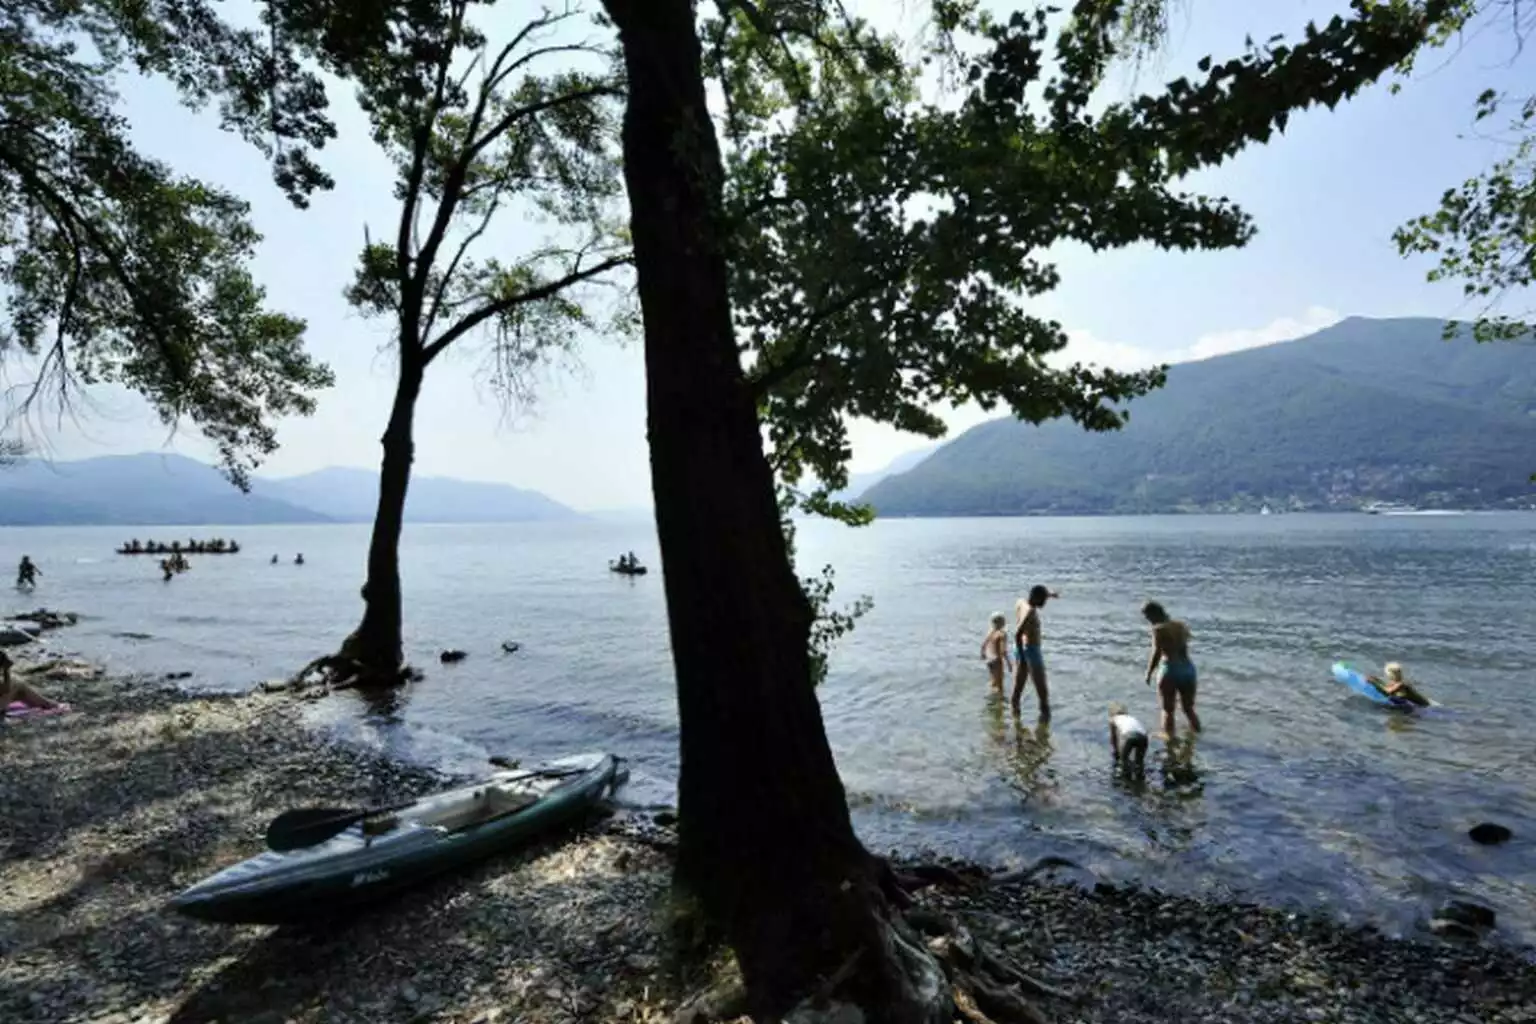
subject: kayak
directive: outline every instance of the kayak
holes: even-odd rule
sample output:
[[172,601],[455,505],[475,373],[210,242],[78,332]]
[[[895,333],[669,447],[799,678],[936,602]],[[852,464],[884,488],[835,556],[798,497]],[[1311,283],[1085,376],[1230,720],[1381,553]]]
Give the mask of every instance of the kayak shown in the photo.
[[619,787],[627,777],[618,758],[606,753],[590,753],[563,758],[532,769],[500,772],[473,784],[430,795],[402,809],[358,822],[315,846],[282,852],[269,850],[227,868],[185,890],[170,901],[171,908],[193,918],[218,923],[289,924],[331,918],[339,910],[379,899],[438,875],[514,849],[574,822]]
[[1391,697],[1383,693],[1369,682],[1366,676],[1345,662],[1336,662],[1331,669],[1335,680],[1375,703],[1403,710],[1418,710],[1419,706],[1405,698],[1399,697]]

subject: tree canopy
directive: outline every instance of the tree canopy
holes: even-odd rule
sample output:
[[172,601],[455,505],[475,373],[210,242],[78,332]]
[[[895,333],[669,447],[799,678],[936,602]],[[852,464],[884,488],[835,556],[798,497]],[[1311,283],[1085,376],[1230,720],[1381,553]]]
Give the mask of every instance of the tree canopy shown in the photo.
[[[1505,300],[1536,283],[1536,93],[1509,93],[1487,88],[1478,98],[1472,120],[1480,127],[1505,119],[1501,140],[1507,145],[1506,154],[1479,174],[1443,193],[1438,208],[1403,225],[1393,235],[1400,253],[1430,255],[1437,260],[1427,279],[1461,282],[1465,298],[1479,307],[1469,326],[1477,341],[1506,341],[1531,335],[1533,309],[1507,309]],[[1536,25],[1536,10],[1515,0],[1455,0],[1451,14],[1428,40],[1432,46],[1444,46],[1465,32],[1487,30],[1508,36],[1512,62],[1521,58],[1528,37]],[[1448,336],[1464,331],[1468,324],[1451,320],[1445,329]],[[1400,66],[1405,75],[1414,69],[1413,56]]]
[[37,378],[22,404],[24,409],[51,392],[66,403],[75,384],[118,383],[140,391],[169,424],[186,418],[215,443],[225,468],[237,482],[276,444],[272,418],[312,411],[314,392],[331,384],[330,372],[303,351],[304,322],[270,309],[247,267],[261,236],[251,226],[245,201],[185,176],[135,150],[114,89],[118,76],[131,70],[165,77],[195,106],[217,101],[223,125],[257,144],[272,161],[277,182],[301,206],[315,189],[329,185],[310,155],[332,135],[320,82],[268,44],[266,33],[232,28],[206,0],[159,0],[133,5],[25,0],[0,12],[0,275],[7,315],[0,357],[21,355],[35,361]]

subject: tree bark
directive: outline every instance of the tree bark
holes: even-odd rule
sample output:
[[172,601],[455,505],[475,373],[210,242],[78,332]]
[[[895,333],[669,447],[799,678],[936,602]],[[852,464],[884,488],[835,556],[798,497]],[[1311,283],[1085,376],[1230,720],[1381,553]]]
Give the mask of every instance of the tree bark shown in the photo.
[[424,374],[424,367],[403,350],[397,388],[388,423],[381,440],[383,450],[378,499],[367,562],[367,580],[363,589],[365,608],[360,626],[344,640],[340,654],[358,672],[354,686],[391,685],[400,681],[403,673],[402,600],[399,572],[399,548],[414,451],[414,413]]
[[886,906],[879,867],[855,836],[812,684],[808,642],[811,613],[788,556],[755,409],[735,345],[718,216],[723,165],[707,107],[691,0],[604,0],[622,39],[629,79],[623,141],[645,344],[652,479],[677,684],[681,737],[678,880],[721,928],[734,950],[759,1020],[776,1018],[834,978],[838,996],[858,1003],[873,1020],[903,1023],[946,1020],[951,1006],[941,972]]

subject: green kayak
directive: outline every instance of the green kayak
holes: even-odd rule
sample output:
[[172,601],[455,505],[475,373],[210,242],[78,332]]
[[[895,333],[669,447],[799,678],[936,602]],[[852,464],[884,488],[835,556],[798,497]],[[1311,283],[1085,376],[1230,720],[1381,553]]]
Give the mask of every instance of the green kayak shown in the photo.
[[316,845],[284,852],[269,850],[222,870],[174,897],[169,906],[187,916],[218,923],[287,924],[334,917],[336,911],[384,897],[436,875],[512,850],[574,821],[618,788],[628,775],[614,755],[595,753],[563,758],[532,769],[501,772],[469,785],[430,795],[402,809],[361,821]]

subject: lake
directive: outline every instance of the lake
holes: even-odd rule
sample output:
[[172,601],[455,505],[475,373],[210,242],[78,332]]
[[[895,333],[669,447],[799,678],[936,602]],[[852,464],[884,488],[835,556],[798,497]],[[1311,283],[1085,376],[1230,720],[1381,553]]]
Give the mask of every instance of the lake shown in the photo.
[[[933,850],[1011,866],[1060,853],[1105,876],[1183,891],[1324,908],[1394,933],[1413,929],[1441,899],[1460,894],[1496,907],[1506,940],[1536,942],[1536,786],[1536,514],[1427,517],[1324,515],[1070,519],[883,520],[863,530],[806,522],[798,532],[803,570],[835,562],[841,596],[873,595],[876,607],[836,649],[820,699],[860,832],[874,849]],[[407,527],[402,554],[409,656],[428,673],[389,708],[368,710],[358,696],[342,693],[312,705],[315,724],[455,771],[481,768],[488,752],[530,759],[601,746],[634,760],[629,799],[643,805],[670,801],[676,761],[675,707],[658,552],[650,523],[584,522],[551,524]],[[189,686],[229,690],[287,674],[335,645],[356,624],[368,529],[351,525],[294,527],[0,529],[0,568],[30,553],[45,574],[35,596],[4,591],[0,611],[45,605],[89,616],[55,641],[126,671],[193,671]],[[1153,596],[1191,625],[1205,731],[1189,752],[1172,760],[1154,739],[1144,786],[1115,778],[1107,745],[1106,702],[1119,699],[1155,731],[1156,697],[1142,682],[1149,638],[1138,608]],[[991,699],[978,649],[991,611],[1005,611],[1036,581],[1061,591],[1043,615],[1055,715],[1048,729],[1035,724],[1030,694],[1019,726]],[[1337,658],[1375,667],[1397,659],[1447,711],[1417,718],[1382,711],[1333,682],[1328,667]],[[193,556],[193,569],[167,585],[150,558],[115,556],[114,546],[132,537],[234,536],[244,548],[238,556]],[[1465,829],[1484,819],[1509,825],[1517,839],[1501,848],[1475,847]],[[631,580],[607,572],[608,559],[629,548],[653,567],[651,576]],[[464,663],[442,667],[435,655],[450,646],[470,652]]]

